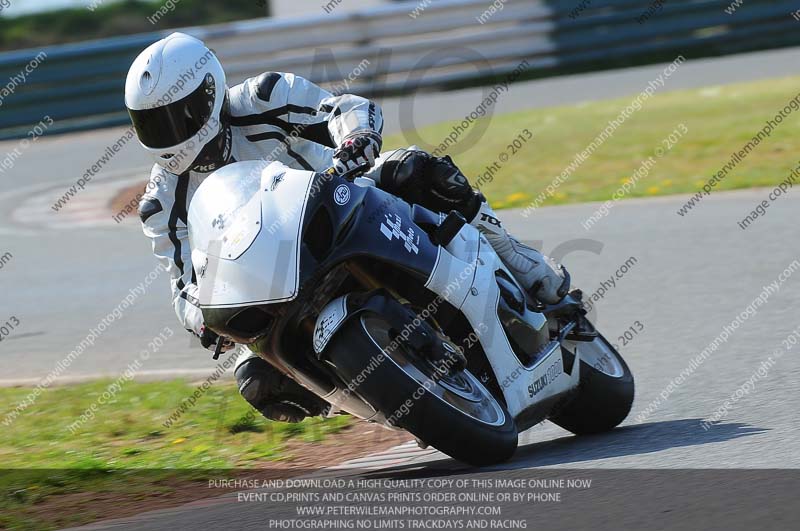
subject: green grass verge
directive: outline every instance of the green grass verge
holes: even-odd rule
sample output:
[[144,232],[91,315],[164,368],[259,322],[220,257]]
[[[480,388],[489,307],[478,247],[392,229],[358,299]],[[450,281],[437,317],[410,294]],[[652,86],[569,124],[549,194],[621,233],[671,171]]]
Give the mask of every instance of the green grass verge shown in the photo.
[[[644,102],[642,109],[630,116],[543,204],[548,205],[607,200],[660,145],[682,122],[689,130],[650,170],[626,197],[639,197],[694,193],[739,150],[800,91],[800,76],[657,94]],[[633,95],[622,98],[573,106],[531,110],[493,117],[480,141],[472,147],[454,146],[447,151],[474,183],[503,152],[510,158],[482,189],[497,208],[528,206],[573,160],[633,99]],[[714,189],[727,190],[760,186],[776,186],[796,164],[796,139],[800,130],[800,111],[795,111]],[[438,145],[448,136],[456,121],[421,129],[421,137],[431,145]],[[515,155],[511,155],[508,145],[527,128],[535,135]],[[410,142],[399,134],[387,139],[387,147],[405,147]],[[469,130],[480,127],[476,122]]]
[[[192,471],[253,467],[288,458],[283,449],[289,440],[319,441],[349,425],[349,418],[311,419],[299,424],[272,423],[255,413],[239,396],[232,382],[217,383],[168,429],[163,424],[183,400],[194,392],[197,385],[182,381],[144,383],[128,381],[113,399],[99,406],[95,418],[86,422],[73,435],[69,428],[106,390],[111,381],[98,381],[90,383],[48,389],[9,426],[0,429],[0,461],[3,469],[21,469],[15,473],[0,473],[0,528],[39,529],[49,527],[55,522],[32,520],[28,511],[52,496],[94,492],[107,496],[122,492],[126,497],[151,496],[161,490],[168,493],[174,480],[186,481],[192,478]],[[5,415],[27,396],[30,388],[0,388],[0,410]],[[73,515],[73,523],[66,514],[56,522],[60,526],[92,520],[85,514]]]

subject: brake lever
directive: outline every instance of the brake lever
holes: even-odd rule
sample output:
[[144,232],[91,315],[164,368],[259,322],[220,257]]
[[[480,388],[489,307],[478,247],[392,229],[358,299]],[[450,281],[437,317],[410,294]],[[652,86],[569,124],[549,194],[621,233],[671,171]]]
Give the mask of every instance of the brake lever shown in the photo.
[[334,166],[331,167],[322,174],[330,176],[336,175],[350,182],[352,182],[357,178],[364,175],[371,167],[368,162],[361,165],[353,169],[340,174],[339,174]]

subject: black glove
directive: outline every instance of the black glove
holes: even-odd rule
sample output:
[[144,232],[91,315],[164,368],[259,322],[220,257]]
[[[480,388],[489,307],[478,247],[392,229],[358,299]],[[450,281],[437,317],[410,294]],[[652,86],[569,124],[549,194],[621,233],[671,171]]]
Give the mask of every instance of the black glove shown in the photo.
[[212,330],[204,326],[201,328],[200,342],[203,347],[215,352],[218,341],[223,341],[221,352],[226,352],[234,348],[235,344],[228,338],[222,338]]
[[375,165],[375,159],[379,156],[382,145],[382,138],[380,134],[374,131],[363,130],[352,133],[346,136],[339,147],[334,153],[334,164],[337,172],[342,173],[355,169],[366,164],[370,168]]

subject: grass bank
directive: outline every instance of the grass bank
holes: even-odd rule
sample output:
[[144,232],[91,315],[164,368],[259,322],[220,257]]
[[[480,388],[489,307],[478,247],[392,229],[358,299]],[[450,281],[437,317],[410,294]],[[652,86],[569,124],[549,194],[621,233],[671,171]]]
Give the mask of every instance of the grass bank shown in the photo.
[[[0,528],[44,529],[84,523],[108,514],[122,502],[150,506],[152,501],[177,498],[187,484],[199,489],[212,470],[278,470],[295,457],[302,443],[320,443],[352,424],[349,418],[311,419],[299,424],[272,423],[255,413],[239,396],[232,382],[221,382],[216,384],[167,429],[163,425],[180,403],[194,392],[198,384],[177,380],[151,383],[128,382],[109,400],[100,401],[111,381],[102,381],[48,389],[10,425],[0,429],[0,461],[4,470],[0,476]],[[0,411],[6,414],[31,391],[26,388],[0,388]],[[74,431],[69,428],[93,403],[98,403],[97,414]]]
[[[741,150],[800,90],[800,76],[656,94],[619,126],[588,159],[578,165],[552,195],[548,194],[543,204],[548,205],[607,200],[659,147],[665,148],[664,140],[683,123],[687,131],[648,170],[626,197],[644,197],[674,194],[693,194],[729,161],[733,152]],[[481,188],[498,208],[526,207],[547,188],[635,97],[628,97],[573,106],[531,110],[493,117],[472,125],[471,129],[487,127],[478,144],[471,146],[455,145],[447,151],[475,184],[487,171],[487,166],[497,163],[500,167]],[[777,185],[797,164],[797,139],[800,132],[800,111],[794,111],[716,186],[715,191]],[[456,122],[447,122],[420,130],[421,137],[434,148],[450,135]],[[404,146],[409,144],[400,134],[387,139],[387,148]],[[533,138],[523,143],[527,128]],[[516,138],[520,147],[511,147]]]

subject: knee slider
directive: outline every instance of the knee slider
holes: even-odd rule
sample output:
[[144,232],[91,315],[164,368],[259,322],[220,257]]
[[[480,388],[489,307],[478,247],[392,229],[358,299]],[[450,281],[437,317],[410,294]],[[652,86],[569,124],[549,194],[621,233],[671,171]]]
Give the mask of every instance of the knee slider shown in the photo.
[[234,373],[239,389],[239,391],[243,398],[255,408],[260,410],[267,401],[270,391],[275,389],[279,383],[279,377],[280,373],[266,361],[259,357],[253,357],[246,360],[237,367]]
[[240,393],[246,401],[268,419],[284,422],[299,422],[309,416],[315,416],[323,413],[327,407],[327,403],[275,368],[260,357],[253,357],[244,361],[234,372],[239,388]]

